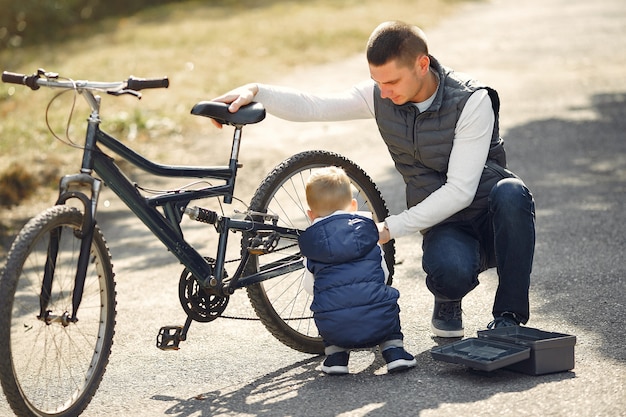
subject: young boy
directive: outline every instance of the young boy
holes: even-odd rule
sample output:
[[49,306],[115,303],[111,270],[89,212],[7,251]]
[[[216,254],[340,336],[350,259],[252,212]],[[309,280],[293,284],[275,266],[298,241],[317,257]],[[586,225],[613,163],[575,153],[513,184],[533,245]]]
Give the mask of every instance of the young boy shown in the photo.
[[305,288],[314,296],[311,308],[319,333],[324,340],[326,357],[321,370],[330,375],[348,374],[349,349],[370,347],[378,345],[387,364],[388,372],[397,372],[416,366],[416,359],[404,350],[397,300],[400,292],[386,284],[388,273],[381,247],[378,243],[379,233],[370,213],[357,212],[357,202],[352,197],[350,180],[342,169],[335,167],[327,167],[314,172],[306,184],[306,196],[309,207],[307,214],[313,222],[299,238],[300,249],[306,260]]

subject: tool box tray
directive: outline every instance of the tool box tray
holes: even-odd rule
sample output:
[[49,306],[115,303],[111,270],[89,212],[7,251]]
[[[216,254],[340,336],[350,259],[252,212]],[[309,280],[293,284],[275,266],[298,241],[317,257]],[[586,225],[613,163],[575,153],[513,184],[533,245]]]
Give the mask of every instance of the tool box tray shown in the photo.
[[434,359],[446,362],[465,365],[476,370],[487,371],[491,371],[530,358],[530,348],[497,341],[488,339],[472,338],[468,338],[457,342],[435,348],[431,350],[431,354]]

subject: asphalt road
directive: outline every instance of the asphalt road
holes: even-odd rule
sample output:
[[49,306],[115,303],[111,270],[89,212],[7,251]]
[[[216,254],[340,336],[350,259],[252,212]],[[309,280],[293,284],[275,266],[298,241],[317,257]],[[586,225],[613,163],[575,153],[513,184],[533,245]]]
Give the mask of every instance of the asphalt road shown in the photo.
[[[418,367],[406,373],[387,376],[382,358],[369,350],[352,355],[350,376],[338,378],[326,377],[317,370],[321,359],[289,350],[274,339],[259,322],[222,319],[208,324],[195,323],[179,352],[162,352],[153,346],[160,326],[185,321],[176,293],[181,268],[115,199],[101,213],[100,224],[111,246],[118,284],[118,324],[110,363],[101,387],[84,416],[357,416],[626,416],[626,328],[624,247],[626,243],[626,4],[621,0],[528,0],[521,2],[495,0],[465,6],[434,28],[427,28],[432,53],[445,65],[470,73],[499,90],[502,102],[501,121],[510,167],[522,176],[533,192],[537,203],[537,244],[531,291],[531,318],[528,326],[577,336],[573,371],[542,376],[532,376],[501,370],[485,375],[431,359],[430,350],[440,342],[429,335],[429,324],[433,299],[424,284],[419,237],[399,238],[395,286],[401,291],[402,324],[408,350],[417,355]],[[380,186],[392,212],[404,210],[402,184],[371,121],[294,125],[270,117],[259,125],[245,129],[242,162],[248,176],[262,175],[286,156],[305,149],[324,148],[344,154],[362,166]],[[368,76],[365,60],[360,56],[316,68],[305,68],[277,78],[276,82],[320,91],[341,89]],[[481,275],[481,284],[463,302],[466,336],[473,336],[488,323],[497,278],[493,270]],[[227,313],[253,318],[244,292],[233,297]],[[12,415],[5,401],[1,399],[0,415]],[[200,155],[212,147],[206,143],[193,153]],[[203,239],[203,229],[196,230],[193,238]],[[254,184],[242,184],[244,196]]]

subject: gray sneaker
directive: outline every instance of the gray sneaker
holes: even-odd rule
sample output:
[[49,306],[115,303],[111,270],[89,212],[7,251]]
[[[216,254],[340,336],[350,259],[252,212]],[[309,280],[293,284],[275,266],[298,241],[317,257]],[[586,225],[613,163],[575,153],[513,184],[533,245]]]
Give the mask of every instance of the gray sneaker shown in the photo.
[[453,301],[444,301],[435,299],[434,309],[431,324],[431,331],[437,336],[447,338],[460,337],[464,337],[464,330],[462,322],[462,317],[461,300]]

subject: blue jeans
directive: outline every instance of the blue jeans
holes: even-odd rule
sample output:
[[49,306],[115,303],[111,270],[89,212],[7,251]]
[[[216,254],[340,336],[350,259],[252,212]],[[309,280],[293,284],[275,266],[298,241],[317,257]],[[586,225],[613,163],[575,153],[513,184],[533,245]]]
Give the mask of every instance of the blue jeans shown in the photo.
[[495,318],[505,312],[514,313],[519,322],[526,323],[529,317],[529,289],[535,242],[535,207],[533,198],[531,193],[520,179],[508,178],[499,181],[490,192],[487,209],[485,213],[470,221],[444,223],[430,229],[423,238],[423,268],[427,275],[425,284],[438,300],[460,300],[479,284],[478,274],[492,267],[496,266],[499,280],[492,312]]

